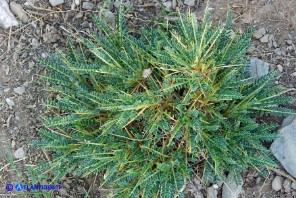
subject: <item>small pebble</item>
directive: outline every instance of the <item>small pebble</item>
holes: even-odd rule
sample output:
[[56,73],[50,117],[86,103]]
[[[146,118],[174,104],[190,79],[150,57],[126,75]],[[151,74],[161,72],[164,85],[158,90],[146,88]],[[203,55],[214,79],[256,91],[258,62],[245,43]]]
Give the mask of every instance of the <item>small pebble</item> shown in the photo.
[[282,54],[282,52],[280,48],[276,48],[274,51],[275,54],[279,56],[283,55]]
[[255,49],[255,47],[253,45],[251,46],[247,49],[247,53],[251,54]]
[[149,68],[150,69],[144,69],[143,71],[143,75],[142,73],[143,78],[147,78],[152,72],[153,71]]
[[8,104],[10,108],[14,106],[15,104],[12,99],[8,98],[5,99],[5,100],[7,104]]
[[11,2],[10,4],[10,8],[11,12],[17,16],[23,23],[27,23],[29,21],[29,17],[24,10],[21,5],[15,2]]
[[195,187],[197,190],[201,190],[202,189],[202,185],[200,180],[196,177],[193,177],[193,178],[192,182]]
[[219,187],[218,184],[213,184],[213,188],[216,189],[220,188]]
[[294,50],[293,46],[288,46],[287,49],[289,51],[293,51]]
[[12,139],[11,144],[12,149],[14,149],[16,145],[16,143],[14,139],[13,141]]
[[282,189],[284,180],[284,178],[280,176],[277,176],[273,179],[272,184],[272,188],[274,191],[278,191]]
[[163,4],[165,8],[165,9],[167,12],[171,11],[172,7],[172,2],[170,1],[166,1],[168,2],[164,2]]
[[115,17],[114,13],[113,13],[109,10],[105,10],[104,15],[105,18],[107,22],[112,23],[112,25],[115,21]]
[[82,7],[83,9],[88,10],[92,10],[94,8],[94,4],[89,2],[83,2]]
[[293,43],[293,41],[292,40],[288,40],[285,42],[289,45],[292,45]]
[[277,65],[278,70],[281,72],[283,72],[283,66],[281,65]]
[[76,6],[80,5],[80,0],[75,0],[74,2]]
[[81,25],[82,28],[88,28],[89,26],[89,25],[88,21],[84,21]]
[[172,0],[172,8],[175,9],[176,9],[177,4],[176,0]]
[[113,4],[115,8],[119,8],[120,4],[120,0],[116,0]]
[[44,58],[48,57],[47,56],[47,54],[43,52],[42,54],[41,52],[41,57]]
[[37,28],[37,25],[34,21],[30,23],[32,28],[35,29]]
[[292,182],[291,187],[293,190],[296,190],[296,183],[294,182]]
[[260,183],[262,179],[261,177],[257,177],[256,179],[256,183],[257,185],[260,184]]
[[294,72],[289,75],[295,77],[296,77],[296,72]]
[[25,153],[22,147],[21,147],[14,152],[14,157],[18,159],[21,159],[25,157]]
[[64,0],[49,0],[49,2],[51,5],[52,6],[57,6],[64,3]]
[[82,18],[83,17],[83,13],[81,12],[80,12],[74,17],[77,19]]
[[20,87],[14,88],[14,92],[18,94],[19,95],[23,95],[25,92],[25,87],[21,86]]
[[269,35],[267,35],[263,36],[261,39],[260,37],[260,42],[263,43],[268,43],[269,40],[268,39]]
[[190,6],[194,6],[195,4],[195,0],[185,0],[184,3],[186,5]]
[[207,198],[217,198],[217,191],[212,187],[214,186],[207,188]]
[[236,33],[231,29],[229,32],[230,38],[233,39],[235,38]]
[[20,119],[20,112],[18,111],[16,112],[15,113],[15,120],[19,121]]
[[124,4],[124,8],[125,7],[127,8],[131,6],[131,1],[127,0]]
[[255,39],[259,39],[263,37],[266,33],[266,29],[265,28],[262,28],[258,29],[258,30],[254,32],[253,36]]
[[283,182],[283,186],[285,190],[285,192],[290,192],[291,190],[291,181],[289,179],[285,179],[284,184]]
[[39,46],[39,43],[37,39],[36,38],[32,38],[31,43],[32,46],[35,47],[35,48]]
[[64,187],[68,189],[70,189],[70,185],[66,182],[63,182],[63,187]]

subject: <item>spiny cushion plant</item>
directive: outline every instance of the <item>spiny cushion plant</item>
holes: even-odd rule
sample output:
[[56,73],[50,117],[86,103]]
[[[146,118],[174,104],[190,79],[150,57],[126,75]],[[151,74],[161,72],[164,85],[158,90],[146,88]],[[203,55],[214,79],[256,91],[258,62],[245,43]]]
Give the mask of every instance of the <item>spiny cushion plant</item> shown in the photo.
[[205,16],[202,24],[198,24],[195,16],[191,14],[184,15],[180,14],[179,20],[171,24],[166,28],[143,28],[137,35],[131,34],[125,25],[120,8],[115,29],[106,25],[94,16],[94,20],[100,30],[100,34],[92,33],[90,37],[82,39],[83,46],[77,50],[71,45],[67,54],[58,50],[56,55],[40,62],[48,68],[48,73],[44,77],[50,84],[49,90],[56,96],[47,103],[51,113],[44,121],[45,129],[40,129],[41,139],[33,144],[52,152],[52,161],[40,165],[39,168],[52,172],[56,181],[68,173],[86,176],[93,173],[103,174],[101,185],[111,189],[114,197],[164,197],[183,196],[182,191],[186,182],[192,174],[199,174],[205,183],[209,183],[230,172],[237,175],[249,167],[259,170],[265,167],[277,165],[261,142],[272,140],[275,136],[272,132],[278,126],[256,123],[255,117],[262,114],[282,116],[291,114],[291,110],[277,106],[286,103],[292,98],[281,95],[289,90],[283,91],[273,84],[278,74],[273,72],[259,78],[254,79],[249,76],[246,51],[250,45],[251,29],[232,37],[230,36],[231,24],[230,13],[224,26],[211,24],[209,12],[205,11]]

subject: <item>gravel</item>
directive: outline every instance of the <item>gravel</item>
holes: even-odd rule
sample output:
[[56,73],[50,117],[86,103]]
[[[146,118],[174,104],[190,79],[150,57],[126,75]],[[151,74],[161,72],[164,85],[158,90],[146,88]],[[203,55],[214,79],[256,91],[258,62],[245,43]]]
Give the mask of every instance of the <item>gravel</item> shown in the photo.
[[272,183],[272,189],[275,191],[279,191],[281,190],[283,186],[284,178],[280,176],[276,176],[273,180]]

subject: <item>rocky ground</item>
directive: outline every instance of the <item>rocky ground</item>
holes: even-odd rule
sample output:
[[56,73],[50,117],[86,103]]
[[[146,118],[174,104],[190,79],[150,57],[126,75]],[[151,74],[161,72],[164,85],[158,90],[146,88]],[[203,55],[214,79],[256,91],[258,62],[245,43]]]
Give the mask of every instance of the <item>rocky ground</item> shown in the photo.
[[[95,28],[90,17],[95,14],[112,24],[115,19],[116,9],[119,5],[119,0],[26,0],[0,0],[0,142],[0,150],[3,156],[0,160],[0,197],[14,197],[16,190],[9,194],[5,188],[7,183],[27,182],[25,172],[29,167],[33,167],[40,159],[51,160],[45,151],[36,150],[30,146],[31,141],[38,138],[37,130],[40,126],[40,120],[44,111],[44,105],[47,95],[44,89],[47,85],[40,80],[39,75],[45,74],[44,68],[35,61],[37,56],[46,57],[57,48],[66,50],[66,39],[76,39],[78,35],[83,35],[90,29]],[[210,0],[210,6],[214,21],[224,20],[228,7],[233,10],[234,33],[243,31],[246,27],[253,26],[257,31],[253,34],[254,46],[250,48],[248,54],[251,60],[252,75],[263,75],[270,71],[279,70],[281,75],[277,82],[284,88],[296,88],[295,48],[296,38],[296,16],[295,12],[296,4],[295,0]],[[283,127],[278,131],[283,138],[275,141],[271,146],[273,154],[283,164],[281,169],[271,170],[268,178],[264,178],[253,171],[246,171],[243,176],[244,186],[236,186],[230,179],[224,184],[214,184],[210,186],[205,186],[196,179],[186,187],[188,197],[244,197],[248,198],[255,197],[296,197],[296,185],[295,181],[296,173],[296,154],[291,151],[296,150],[296,122],[294,116],[284,120]],[[144,25],[152,24],[154,20],[164,21],[173,20],[177,10],[184,12],[193,11],[201,21],[206,4],[203,0],[126,0],[123,4],[127,9],[125,14],[129,25],[135,31]],[[85,179],[76,178],[69,175],[61,181],[62,189],[54,193],[54,197],[82,197],[87,194],[91,197],[103,197],[106,192],[102,189],[98,190],[99,179],[98,175]],[[286,105],[295,109],[295,102]],[[296,91],[287,93],[295,97]],[[282,120],[273,119],[272,121],[280,123]],[[46,184],[46,180],[42,179],[42,183]]]

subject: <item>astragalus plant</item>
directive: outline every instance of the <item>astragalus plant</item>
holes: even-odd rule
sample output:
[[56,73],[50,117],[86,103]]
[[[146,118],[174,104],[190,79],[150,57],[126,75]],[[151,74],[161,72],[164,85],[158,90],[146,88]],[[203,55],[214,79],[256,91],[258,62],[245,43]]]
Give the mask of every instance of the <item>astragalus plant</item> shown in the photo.
[[277,126],[273,124],[264,125],[256,122],[254,118],[260,115],[275,115],[280,116],[290,114],[291,110],[277,106],[286,103],[291,99],[281,94],[286,93],[273,84],[278,74],[273,72],[255,80],[249,76],[246,51],[250,45],[251,29],[231,37],[231,22],[229,14],[225,25],[213,25],[207,10],[203,22],[199,24],[193,14],[181,15],[179,20],[171,24],[166,28],[144,28],[136,34],[129,32],[120,11],[117,18],[117,26],[113,29],[95,17],[95,21],[100,33],[93,33],[82,41],[83,46],[75,50],[71,44],[68,53],[59,51],[49,59],[40,61],[49,71],[44,77],[50,84],[48,90],[52,92],[52,98],[48,103],[49,114],[44,123],[45,129],[39,130],[42,138],[34,144],[51,152],[52,160],[39,167],[53,174],[56,181],[67,173],[85,176],[94,173],[102,174],[100,186],[111,189],[113,197],[164,197],[183,196],[182,191],[186,181],[195,173],[206,183],[212,182],[226,173],[237,174],[249,167],[259,170],[267,166],[274,166],[275,164],[268,150],[261,143],[272,139],[276,136],[272,133]]

